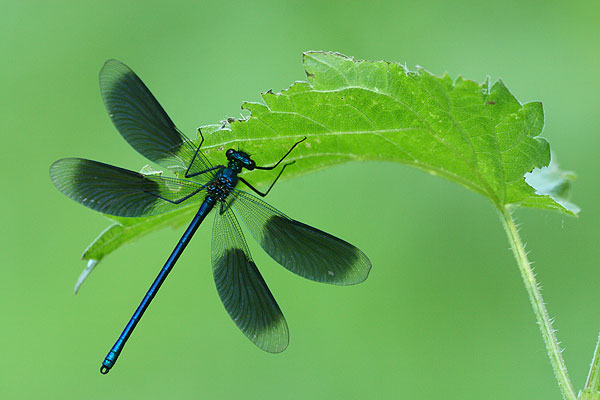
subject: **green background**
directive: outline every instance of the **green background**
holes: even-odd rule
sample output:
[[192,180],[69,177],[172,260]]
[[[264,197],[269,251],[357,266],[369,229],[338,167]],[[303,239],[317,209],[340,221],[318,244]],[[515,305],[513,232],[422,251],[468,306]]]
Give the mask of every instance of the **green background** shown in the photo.
[[598,75],[599,68],[600,4],[596,1],[413,2],[399,1],[338,2],[315,1],[193,2],[62,2],[4,1],[0,18],[2,155],[3,163],[0,302],[0,397],[8,399],[87,399],[188,398],[305,399],[428,398],[461,399],[559,399],[560,395],[519,274],[495,211],[485,199],[456,185],[399,164],[383,163],[347,164],[279,183],[268,202],[291,216],[340,236],[361,248],[374,262],[368,281],[355,287],[332,287],[304,280],[282,269],[249,239],[254,257],[287,318],[291,333],[290,348],[278,356],[261,352],[239,332],[222,307],[214,286],[210,264],[210,227],[202,226],[136,331],[114,370],[107,377],[99,374],[100,363],[184,229],[165,229],[128,245],[105,259],[75,297],[71,289],[84,264],[78,257],[109,221],[66,198],[51,185],[47,167],[59,157],[80,156],[138,170],[147,162],[124,142],[108,119],[99,94],[97,75],[105,59],[116,58],[130,65],[149,86],[180,129],[193,137],[196,127],[238,115],[242,100],[258,101],[260,91],[286,89],[293,81],[304,79],[300,52],[307,50],[332,50],[363,59],[396,61],[478,81],[502,79],[521,102],[542,100],[546,114],[546,136],[562,168],[578,172],[572,199],[583,209],[580,219],[529,209],[516,213],[556,328],[575,387],[582,388],[600,326],[598,227],[600,223]]

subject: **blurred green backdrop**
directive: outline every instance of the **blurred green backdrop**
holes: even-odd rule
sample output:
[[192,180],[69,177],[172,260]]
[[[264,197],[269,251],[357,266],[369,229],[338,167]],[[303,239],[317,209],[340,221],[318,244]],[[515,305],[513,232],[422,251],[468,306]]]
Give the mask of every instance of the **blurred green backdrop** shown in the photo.
[[238,115],[242,100],[258,101],[260,91],[286,89],[294,80],[304,80],[300,53],[305,50],[334,50],[363,59],[397,61],[479,81],[501,78],[521,101],[543,100],[546,113],[546,135],[562,168],[578,172],[573,199],[584,210],[578,219],[531,209],[516,213],[558,332],[573,382],[579,390],[584,382],[600,325],[598,227],[600,223],[598,73],[600,66],[600,4],[596,1],[461,1],[258,1],[249,2],[3,1],[0,21],[3,163],[0,302],[1,316],[0,397],[8,399],[112,399],[195,398],[298,399],[433,398],[456,399],[556,399],[560,396],[521,280],[498,218],[485,199],[458,186],[398,164],[348,164],[277,184],[268,201],[293,217],[340,236],[361,248],[373,260],[372,276],[362,285],[346,288],[323,286],[294,276],[276,264],[250,241],[254,257],[290,323],[291,346],[281,355],[263,354],[238,331],[224,310],[215,291],[210,264],[210,227],[201,228],[141,323],[115,369],[107,377],[98,374],[100,363],[184,229],[160,231],[123,248],[103,261],[76,297],[71,291],[84,263],[78,259],[84,249],[109,222],[65,197],[52,186],[47,167],[59,157],[81,156],[136,170],[146,163],[119,135],[104,112],[96,77],[105,59],[116,58],[130,65],[145,81],[180,128],[192,137],[198,126]]

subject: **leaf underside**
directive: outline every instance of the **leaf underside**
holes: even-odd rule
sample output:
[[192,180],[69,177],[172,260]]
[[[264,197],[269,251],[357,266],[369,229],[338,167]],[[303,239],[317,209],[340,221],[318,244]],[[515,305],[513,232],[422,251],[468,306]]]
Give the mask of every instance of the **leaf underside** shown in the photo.
[[[446,178],[488,198],[498,208],[521,206],[557,211],[574,216],[579,210],[566,199],[565,187],[569,187],[573,176],[553,168],[554,174],[545,173],[551,160],[549,144],[541,135],[544,124],[544,115],[541,103],[533,102],[522,104],[511,94],[502,81],[477,83],[460,77],[454,80],[447,75],[438,77],[420,68],[413,72],[401,64],[382,61],[359,61],[336,53],[306,52],[303,59],[307,82],[298,82],[280,93],[269,92],[262,94],[263,103],[244,103],[241,108],[250,112],[248,117],[202,128],[205,139],[202,149],[208,160],[216,165],[225,163],[224,152],[230,148],[241,149],[251,154],[258,165],[273,165],[299,138],[308,137],[286,160],[297,162],[288,168],[282,178],[288,178],[345,162],[357,160],[393,161],[409,165]],[[109,216],[115,222],[88,247],[82,258],[89,260],[99,260],[125,243],[164,226],[178,226],[187,222],[198,207],[192,204],[173,212],[145,218],[120,218]],[[273,172],[261,171],[245,172],[249,180],[260,188],[273,180]]]

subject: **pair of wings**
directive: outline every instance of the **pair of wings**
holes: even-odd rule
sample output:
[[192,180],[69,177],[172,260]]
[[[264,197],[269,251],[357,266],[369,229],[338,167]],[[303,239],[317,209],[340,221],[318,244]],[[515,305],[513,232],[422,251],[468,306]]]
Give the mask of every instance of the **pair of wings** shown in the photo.
[[[341,285],[355,284],[365,280],[371,267],[370,261],[359,249],[340,239],[290,218],[251,194],[234,189],[225,202],[217,204],[213,229],[212,256],[213,273],[218,292],[227,311],[243,333],[261,349],[271,352],[282,352],[287,346],[289,335],[285,318],[253,261],[236,216],[238,214],[253,236],[270,256],[290,271],[311,280]],[[176,127],[145,85],[127,66],[115,60],[108,60],[100,74],[101,91],[108,112],[118,130],[131,146],[148,159],[174,171],[181,171],[191,174],[207,171],[190,180],[142,174],[95,161],[73,158],[59,160],[50,167],[50,175],[56,187],[70,198],[94,210],[111,215],[130,217],[149,216],[171,211],[202,199],[206,184],[214,177],[211,164]]]

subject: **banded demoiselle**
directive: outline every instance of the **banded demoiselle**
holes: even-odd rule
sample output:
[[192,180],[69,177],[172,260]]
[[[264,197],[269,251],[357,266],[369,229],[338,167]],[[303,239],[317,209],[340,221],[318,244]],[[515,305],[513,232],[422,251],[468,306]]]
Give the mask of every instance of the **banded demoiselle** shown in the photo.
[[252,235],[272,258],[293,273],[314,281],[340,285],[356,284],[366,280],[372,263],[358,248],[336,237],[290,218],[253,195],[235,187],[240,182],[261,197],[266,196],[289,163],[283,165],[279,173],[266,191],[262,192],[238,175],[243,170],[274,170],[306,137],[297,141],[276,164],[268,167],[260,166],[245,152],[232,149],[226,150],[227,165],[212,165],[200,150],[204,139],[200,131],[201,143],[197,146],[175,127],[172,121],[140,78],[127,66],[117,60],[108,60],[100,71],[100,87],[105,106],[117,130],[134,149],[151,161],[180,174],[181,179],[152,174],[143,174],[99,162],[78,158],[67,158],[56,161],[50,168],[50,176],[55,186],[68,197],[94,210],[110,215],[125,217],[144,217],[172,211],[195,202],[200,203],[198,211],[123,331],[103,362],[100,370],[104,375],[114,366],[125,344],[148,306],[199,226],[212,209],[216,207],[212,239],[212,267],[217,290],[225,308],[239,329],[262,350],[275,353],[285,350],[289,341],[288,327],[284,316],[252,259],[236,215],[240,217]]

